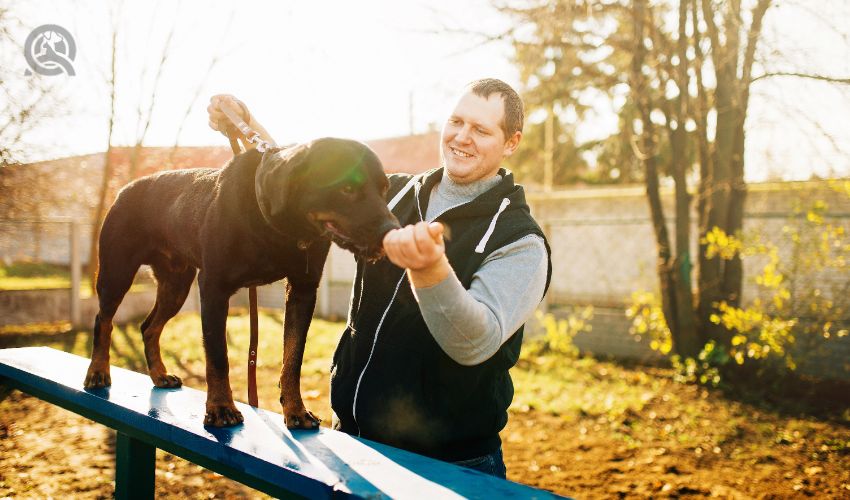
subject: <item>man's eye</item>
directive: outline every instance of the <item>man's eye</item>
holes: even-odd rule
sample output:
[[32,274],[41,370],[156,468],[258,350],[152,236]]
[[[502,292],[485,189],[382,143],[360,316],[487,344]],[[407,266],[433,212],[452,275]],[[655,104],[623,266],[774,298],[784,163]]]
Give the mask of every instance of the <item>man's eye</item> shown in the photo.
[[355,188],[351,185],[346,185],[341,188],[341,192],[346,195],[352,195],[356,192]]
[[479,134],[483,135],[487,135],[490,133],[486,130],[481,128],[477,128],[476,130]]

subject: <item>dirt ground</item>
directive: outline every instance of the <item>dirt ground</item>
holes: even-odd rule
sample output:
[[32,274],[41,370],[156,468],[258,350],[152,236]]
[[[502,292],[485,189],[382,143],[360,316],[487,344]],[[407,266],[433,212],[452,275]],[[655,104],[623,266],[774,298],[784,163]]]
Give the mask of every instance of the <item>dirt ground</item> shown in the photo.
[[[673,437],[634,448],[620,437],[612,437],[612,423],[596,417],[569,421],[559,416],[533,410],[514,412],[502,435],[509,479],[578,498],[710,497],[733,498],[790,498],[795,497],[850,498],[850,456],[846,446],[837,450],[824,449],[824,435],[789,436],[794,442],[778,442],[773,451],[752,453],[749,442],[772,417],[762,415],[740,425],[735,438],[722,448],[684,452]],[[112,495],[114,435],[109,429],[15,390],[0,405],[0,498],[106,498]],[[159,450],[157,464],[157,496],[195,498],[251,498],[264,496],[230,480]],[[312,380],[307,391],[311,399],[310,406],[322,412],[325,408],[327,380]],[[648,406],[647,412],[661,427],[674,418],[675,409],[666,408],[663,400]],[[723,425],[736,415],[714,414],[718,421],[706,420],[703,426]],[[692,387],[681,388],[699,400],[698,391]],[[809,434],[829,432],[825,424],[823,429],[810,429]],[[848,439],[847,431],[830,439]],[[748,456],[742,461],[736,454]]]
[[[586,358],[563,358],[525,357],[514,371],[516,391],[508,425],[501,435],[509,479],[577,498],[656,498],[701,497],[740,498],[850,498],[850,404],[846,387],[825,390],[813,399],[829,402],[826,410],[812,411],[810,407],[737,399],[697,386],[674,382],[673,370],[655,367],[629,366]],[[105,427],[17,391],[0,391],[0,498],[109,498],[114,490],[114,433]],[[265,498],[262,494],[177,457],[158,450],[156,488],[158,497],[213,498]],[[336,341],[339,325],[317,322],[318,332],[312,334],[302,371],[302,391],[309,409],[329,421],[327,357]],[[182,332],[198,330],[198,317],[177,318],[165,359],[171,359],[187,386],[204,389],[202,356],[194,351],[189,359],[172,353],[187,354],[199,343]],[[0,347],[47,345],[85,355],[88,334],[36,327],[30,332],[0,332]],[[144,371],[136,333],[117,330],[112,356],[127,368]],[[279,365],[269,362],[278,348],[274,338],[261,338],[261,359],[257,380],[277,380]],[[236,357],[231,363],[231,379],[236,397],[244,393],[245,367]],[[260,386],[260,407],[277,410],[277,389],[272,383]],[[231,333],[237,345],[233,355],[243,354],[238,333],[247,330],[245,318],[234,318]],[[262,316],[262,331],[280,326],[278,317]],[[811,396],[805,389],[791,401]]]

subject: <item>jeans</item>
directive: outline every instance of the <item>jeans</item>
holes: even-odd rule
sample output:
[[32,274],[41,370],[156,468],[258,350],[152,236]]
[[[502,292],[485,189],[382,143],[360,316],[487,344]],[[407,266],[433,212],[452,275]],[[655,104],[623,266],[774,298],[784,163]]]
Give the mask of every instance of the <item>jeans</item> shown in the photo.
[[506,477],[506,467],[504,463],[503,454],[500,447],[498,450],[490,454],[471,459],[454,462],[453,463],[460,466],[465,467],[482,472],[486,474],[505,479]]

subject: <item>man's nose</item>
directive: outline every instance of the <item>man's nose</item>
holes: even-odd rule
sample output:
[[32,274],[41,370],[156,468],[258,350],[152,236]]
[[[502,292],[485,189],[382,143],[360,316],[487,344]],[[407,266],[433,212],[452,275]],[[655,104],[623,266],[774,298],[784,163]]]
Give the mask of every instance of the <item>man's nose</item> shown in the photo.
[[471,136],[469,127],[463,126],[457,133],[455,137],[455,141],[462,143],[466,143],[470,142]]

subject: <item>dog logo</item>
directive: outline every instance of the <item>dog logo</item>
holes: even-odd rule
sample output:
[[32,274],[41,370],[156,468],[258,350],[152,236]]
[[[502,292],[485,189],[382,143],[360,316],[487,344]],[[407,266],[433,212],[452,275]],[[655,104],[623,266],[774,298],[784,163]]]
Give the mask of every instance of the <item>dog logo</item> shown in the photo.
[[32,71],[26,70],[25,75],[30,76],[33,72],[47,76],[52,76],[64,73],[70,76],[74,76],[75,72],[72,64],[76,56],[76,43],[69,31],[59,25],[46,24],[36,28],[28,35],[24,47],[24,54],[27,62]]

